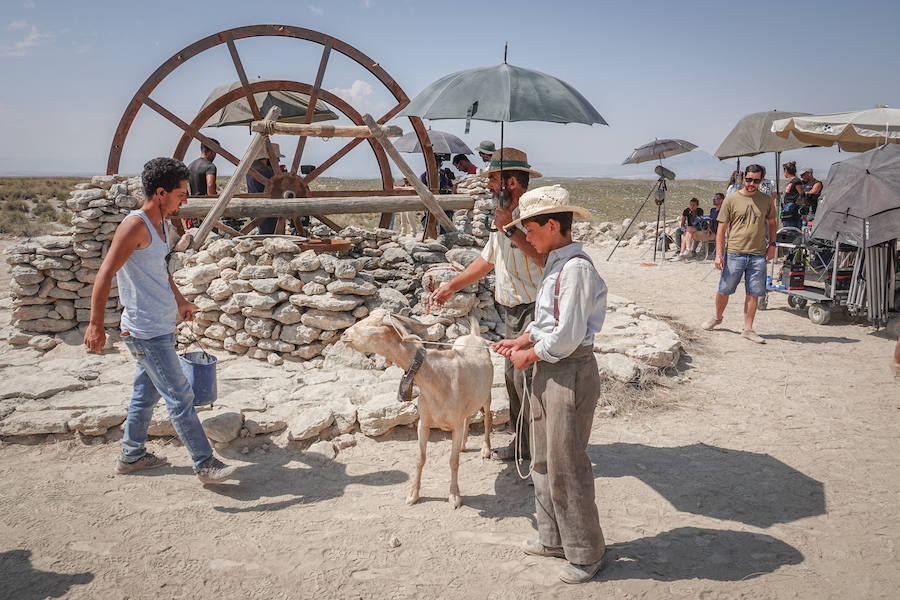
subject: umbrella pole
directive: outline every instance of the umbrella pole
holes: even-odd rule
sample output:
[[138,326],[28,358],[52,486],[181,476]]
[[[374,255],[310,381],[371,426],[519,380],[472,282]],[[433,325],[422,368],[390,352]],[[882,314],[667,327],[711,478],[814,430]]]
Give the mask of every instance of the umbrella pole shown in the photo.
[[780,187],[780,175],[781,171],[780,164],[781,152],[776,150],[775,155],[775,172],[776,194],[776,207],[778,210],[780,217],[780,212],[782,208],[781,200]]

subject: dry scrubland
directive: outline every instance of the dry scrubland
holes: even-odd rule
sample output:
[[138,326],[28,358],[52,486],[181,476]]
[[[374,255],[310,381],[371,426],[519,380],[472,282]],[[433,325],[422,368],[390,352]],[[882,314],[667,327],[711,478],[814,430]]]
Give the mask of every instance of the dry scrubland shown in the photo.
[[[59,230],[68,225],[72,214],[63,204],[74,185],[90,179],[74,177],[0,177],[0,236],[32,236]],[[654,181],[593,178],[558,178],[546,177],[534,181],[533,185],[561,184],[569,190],[575,202],[592,210],[596,221],[617,221],[633,215],[654,185]],[[711,206],[711,194],[725,189],[725,182],[701,180],[678,180],[670,182],[666,205],[668,217],[678,216],[692,196],[699,198],[705,211]],[[367,189],[381,190],[380,180],[370,179],[357,180],[332,178],[319,178],[311,187],[315,190]],[[334,220],[341,224],[374,227],[377,223],[377,215],[371,214],[339,215]],[[639,220],[654,221],[657,213],[651,200],[641,213]],[[220,190],[229,179],[221,176],[218,181]]]

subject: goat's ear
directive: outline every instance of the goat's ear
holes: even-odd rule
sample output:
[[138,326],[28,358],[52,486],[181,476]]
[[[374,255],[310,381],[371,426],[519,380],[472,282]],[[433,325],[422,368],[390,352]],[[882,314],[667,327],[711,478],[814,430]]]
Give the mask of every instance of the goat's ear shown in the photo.
[[404,326],[399,317],[388,312],[382,317],[382,325],[396,330],[402,340],[405,339],[411,335]]
[[387,318],[389,317],[393,319],[395,323],[400,323],[408,329],[416,333],[420,333],[426,330],[430,325],[421,322],[412,318],[394,314],[386,315],[384,323],[388,324]]

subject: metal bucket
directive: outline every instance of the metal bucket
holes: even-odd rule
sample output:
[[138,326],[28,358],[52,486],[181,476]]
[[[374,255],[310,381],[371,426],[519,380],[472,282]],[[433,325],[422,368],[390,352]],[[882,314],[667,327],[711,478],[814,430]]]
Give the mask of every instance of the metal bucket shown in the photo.
[[195,351],[178,355],[182,370],[194,393],[194,406],[201,406],[213,403],[217,397],[216,371],[215,367],[217,361],[216,357],[203,351]]

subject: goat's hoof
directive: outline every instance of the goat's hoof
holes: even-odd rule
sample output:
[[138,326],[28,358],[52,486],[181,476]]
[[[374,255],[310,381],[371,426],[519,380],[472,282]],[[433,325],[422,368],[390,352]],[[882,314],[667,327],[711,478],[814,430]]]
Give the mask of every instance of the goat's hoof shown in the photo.
[[462,500],[460,495],[450,494],[448,500],[452,508],[455,509],[459,508],[462,504]]
[[410,493],[407,498],[405,502],[409,505],[412,505],[418,502],[419,498],[419,494],[417,493]]
[[484,459],[489,459],[490,457],[491,452],[491,448],[487,447],[483,447],[481,450],[481,457]]

